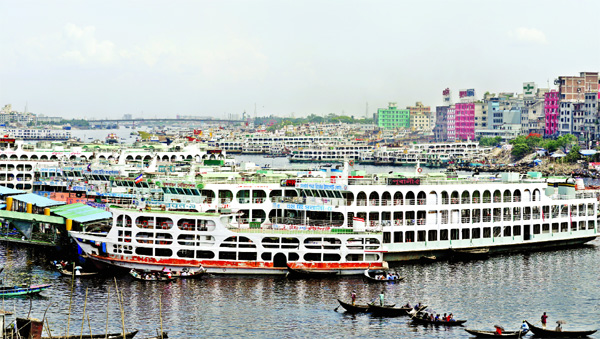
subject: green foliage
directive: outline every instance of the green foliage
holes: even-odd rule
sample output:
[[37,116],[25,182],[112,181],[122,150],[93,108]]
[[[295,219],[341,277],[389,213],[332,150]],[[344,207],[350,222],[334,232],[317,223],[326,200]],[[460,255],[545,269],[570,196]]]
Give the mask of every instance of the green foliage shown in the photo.
[[580,150],[580,146],[578,145],[574,145],[570,150],[568,154],[564,157],[565,161],[564,159],[565,162],[574,163],[578,161],[581,157],[581,156],[579,152]]
[[551,140],[547,140],[541,145],[550,153],[555,152],[560,146],[557,140],[553,140],[549,139]]
[[513,148],[512,149],[511,154],[517,158],[521,158],[530,153],[531,152],[531,148],[525,143],[516,143],[518,144],[513,144]]
[[480,146],[494,147],[500,145],[502,140],[503,139],[499,136],[495,137],[484,137],[480,138],[479,143]]
[[274,125],[268,127],[266,131],[273,131],[281,128],[284,126],[291,125],[295,126],[310,123],[335,123],[358,124],[373,124],[373,119],[357,119],[352,116],[339,116],[333,113],[329,113],[327,116],[323,116],[312,114],[303,118],[293,118],[265,117],[256,118],[254,121],[255,125],[267,124],[269,122],[276,121]]

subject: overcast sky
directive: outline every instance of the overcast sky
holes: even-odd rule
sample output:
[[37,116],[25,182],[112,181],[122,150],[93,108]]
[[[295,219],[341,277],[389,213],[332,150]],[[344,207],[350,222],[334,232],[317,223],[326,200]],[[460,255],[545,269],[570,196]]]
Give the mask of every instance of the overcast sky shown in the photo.
[[300,116],[330,113],[365,116],[367,101],[370,114],[393,100],[402,108],[419,100],[432,107],[441,104],[441,91],[450,86],[456,101],[459,89],[475,88],[479,98],[484,92],[521,91],[523,81],[536,81],[541,88],[558,76],[600,70],[600,1],[487,1],[398,1],[281,1],[124,1],[0,0],[0,105],[11,103],[14,110],[23,111],[27,102],[28,111],[49,116],[118,118],[126,114],[174,118],[177,114],[220,117],[247,112],[254,115],[255,103],[258,115]]

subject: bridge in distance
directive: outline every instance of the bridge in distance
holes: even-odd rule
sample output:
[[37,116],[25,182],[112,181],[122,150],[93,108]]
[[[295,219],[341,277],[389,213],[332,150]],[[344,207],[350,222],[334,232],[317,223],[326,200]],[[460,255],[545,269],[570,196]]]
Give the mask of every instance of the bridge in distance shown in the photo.
[[123,123],[128,122],[132,123],[155,122],[192,122],[203,122],[226,123],[241,123],[246,121],[244,120],[218,119],[202,118],[182,118],[178,119],[174,118],[150,118],[146,119],[140,118],[135,119],[108,119],[96,120],[92,119],[87,121],[91,124],[112,123]]

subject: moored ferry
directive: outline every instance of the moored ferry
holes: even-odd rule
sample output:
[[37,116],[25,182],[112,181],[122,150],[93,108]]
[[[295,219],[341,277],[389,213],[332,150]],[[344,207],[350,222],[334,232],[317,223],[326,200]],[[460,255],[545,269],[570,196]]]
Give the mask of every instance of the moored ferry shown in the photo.
[[211,274],[285,274],[290,269],[299,269],[317,272],[334,272],[340,275],[358,275],[368,268],[384,268],[385,264],[382,259],[382,232],[365,233],[346,228],[274,224],[268,225],[252,224],[247,228],[237,222],[235,214],[180,212],[153,210],[140,210],[112,207],[112,226],[108,232],[99,231],[70,231],[70,235],[88,257],[100,266],[111,265],[126,268],[155,270],[167,267],[173,270],[203,266]]

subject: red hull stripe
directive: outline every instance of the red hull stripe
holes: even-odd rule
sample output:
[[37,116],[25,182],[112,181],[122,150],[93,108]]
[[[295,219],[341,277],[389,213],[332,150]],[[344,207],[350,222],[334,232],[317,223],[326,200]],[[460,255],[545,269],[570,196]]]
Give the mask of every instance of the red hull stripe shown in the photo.
[[[133,256],[127,259],[120,256],[105,256],[91,255],[92,257],[101,261],[113,261],[125,263],[140,264],[146,264],[160,266],[197,267],[201,265],[206,268],[241,268],[254,269],[258,268],[269,269],[286,269],[279,267],[274,267],[273,262],[259,261],[241,261],[219,260],[176,259],[170,258],[160,259],[148,257],[143,257]],[[289,262],[290,268],[303,269],[328,270],[361,269],[365,269],[369,268],[374,269],[382,268],[383,264],[380,262],[371,263],[367,262],[352,262],[348,263],[326,262]]]

